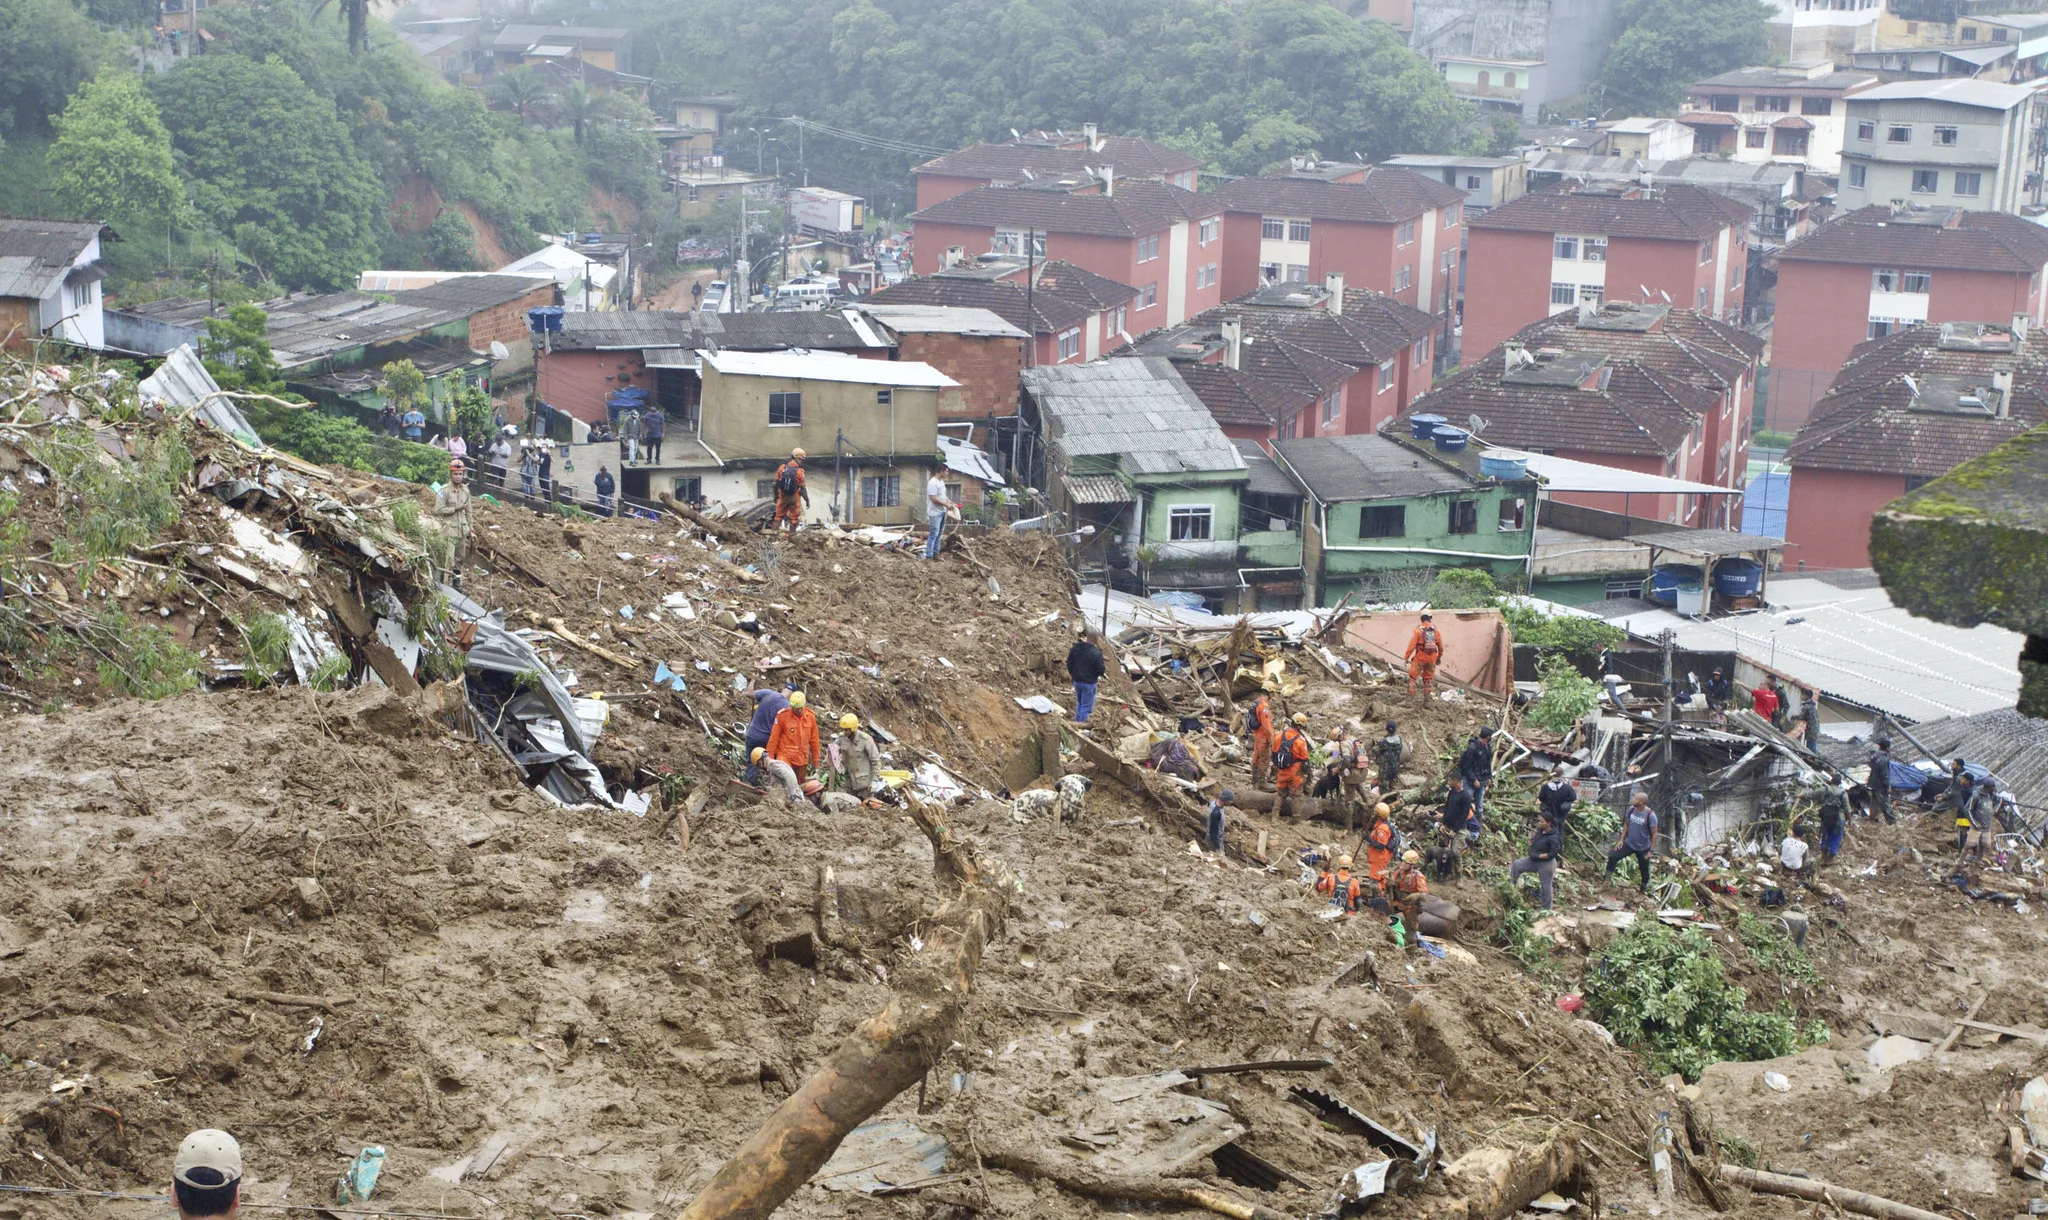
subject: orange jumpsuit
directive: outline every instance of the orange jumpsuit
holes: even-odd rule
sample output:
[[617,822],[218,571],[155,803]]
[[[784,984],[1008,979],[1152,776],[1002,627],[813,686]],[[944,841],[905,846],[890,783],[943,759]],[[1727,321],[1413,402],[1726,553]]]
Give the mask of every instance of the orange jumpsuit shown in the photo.
[[775,484],[779,487],[784,470],[793,470],[796,482],[796,488],[787,494],[777,490],[773,526],[778,529],[786,522],[793,531],[800,525],[804,498],[806,490],[806,474],[801,464],[792,459],[777,469]]
[[1433,624],[1420,624],[1414,631],[1403,658],[1409,661],[1409,694],[1414,695],[1418,680],[1426,691],[1433,689],[1437,666],[1442,654],[1442,642],[1440,634]]
[[1254,703],[1251,712],[1253,728],[1252,739],[1252,782],[1255,787],[1271,772],[1273,761],[1274,728],[1270,700],[1266,695],[1259,695]]
[[1346,912],[1356,912],[1359,908],[1362,895],[1362,886],[1350,870],[1341,868],[1333,872],[1325,872],[1318,877],[1315,887],[1316,892],[1340,900],[1340,904]]
[[1307,761],[1311,752],[1307,737],[1298,728],[1291,726],[1281,732],[1275,743],[1275,763],[1276,812],[1283,811],[1293,797],[1299,794],[1305,783]]
[[1383,819],[1376,819],[1366,834],[1367,875],[1377,882],[1385,884],[1387,870],[1392,860],[1392,846],[1394,831],[1390,823]]
[[1390,874],[1386,884],[1387,898],[1403,922],[1407,944],[1412,947],[1417,943],[1416,937],[1419,932],[1420,898],[1428,892],[1427,882],[1420,869],[1405,862]]
[[767,757],[787,763],[801,780],[806,777],[806,768],[821,757],[820,737],[816,715],[810,708],[786,707],[776,715],[767,745]]

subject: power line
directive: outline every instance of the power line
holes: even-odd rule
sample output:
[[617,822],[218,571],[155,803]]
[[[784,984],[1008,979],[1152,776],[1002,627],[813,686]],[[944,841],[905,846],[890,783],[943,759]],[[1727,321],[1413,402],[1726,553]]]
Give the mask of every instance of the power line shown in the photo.
[[954,150],[921,145],[888,137],[873,136],[824,124],[794,116],[788,116],[780,120],[802,130],[884,151],[927,157],[941,156]]

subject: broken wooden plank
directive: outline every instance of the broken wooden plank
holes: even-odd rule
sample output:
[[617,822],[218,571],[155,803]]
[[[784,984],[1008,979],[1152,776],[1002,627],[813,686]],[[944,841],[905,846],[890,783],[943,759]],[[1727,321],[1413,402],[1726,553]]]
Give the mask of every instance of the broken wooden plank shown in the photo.
[[1261,1071],[1319,1071],[1332,1067],[1333,1061],[1326,1058],[1275,1060],[1258,1061],[1203,1067],[1189,1067],[1177,1069],[1184,1075],[1191,1077],[1214,1075],[1238,1074]]

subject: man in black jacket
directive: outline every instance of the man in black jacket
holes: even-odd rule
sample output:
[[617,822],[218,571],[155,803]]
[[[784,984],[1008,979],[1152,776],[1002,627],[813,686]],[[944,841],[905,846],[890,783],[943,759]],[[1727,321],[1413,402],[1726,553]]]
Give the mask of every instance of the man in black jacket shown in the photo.
[[1088,723],[1095,704],[1099,682],[1105,671],[1104,657],[1096,643],[1094,633],[1084,626],[1080,630],[1079,637],[1067,656],[1066,663],[1075,691],[1074,721],[1078,724]]
[[1484,796],[1494,774],[1492,740],[1495,730],[1490,726],[1484,726],[1470,740],[1457,761],[1456,770],[1470,796],[1472,804],[1472,836],[1476,842],[1479,827],[1484,815]]
[[1517,883],[1521,875],[1532,872],[1539,877],[1540,909],[1547,912],[1552,910],[1554,879],[1558,859],[1561,853],[1561,829],[1550,813],[1539,813],[1538,827],[1531,837],[1527,855],[1513,862],[1510,875],[1511,885]]
[[1538,790],[1539,809],[1542,815],[1549,818],[1559,835],[1563,834],[1568,822],[1569,813],[1577,798],[1577,791],[1565,774],[1564,765],[1555,766],[1547,780]]

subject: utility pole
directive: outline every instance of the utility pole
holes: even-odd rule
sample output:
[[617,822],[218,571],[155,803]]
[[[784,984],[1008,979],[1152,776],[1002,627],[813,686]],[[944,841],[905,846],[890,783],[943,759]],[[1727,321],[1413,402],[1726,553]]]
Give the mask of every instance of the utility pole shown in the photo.
[[1027,229],[1026,242],[1027,273],[1026,282],[1026,318],[1028,335],[1025,350],[1025,367],[1035,367],[1036,323],[1034,308],[1035,270],[1034,256],[1038,232],[1034,229]]
[[1674,658],[1676,635],[1674,630],[1666,628],[1660,634],[1664,696],[1658,775],[1664,791],[1673,795],[1666,805],[1675,823],[1680,820],[1676,807],[1676,790],[1671,773],[1673,754],[1673,722],[1675,717]]

